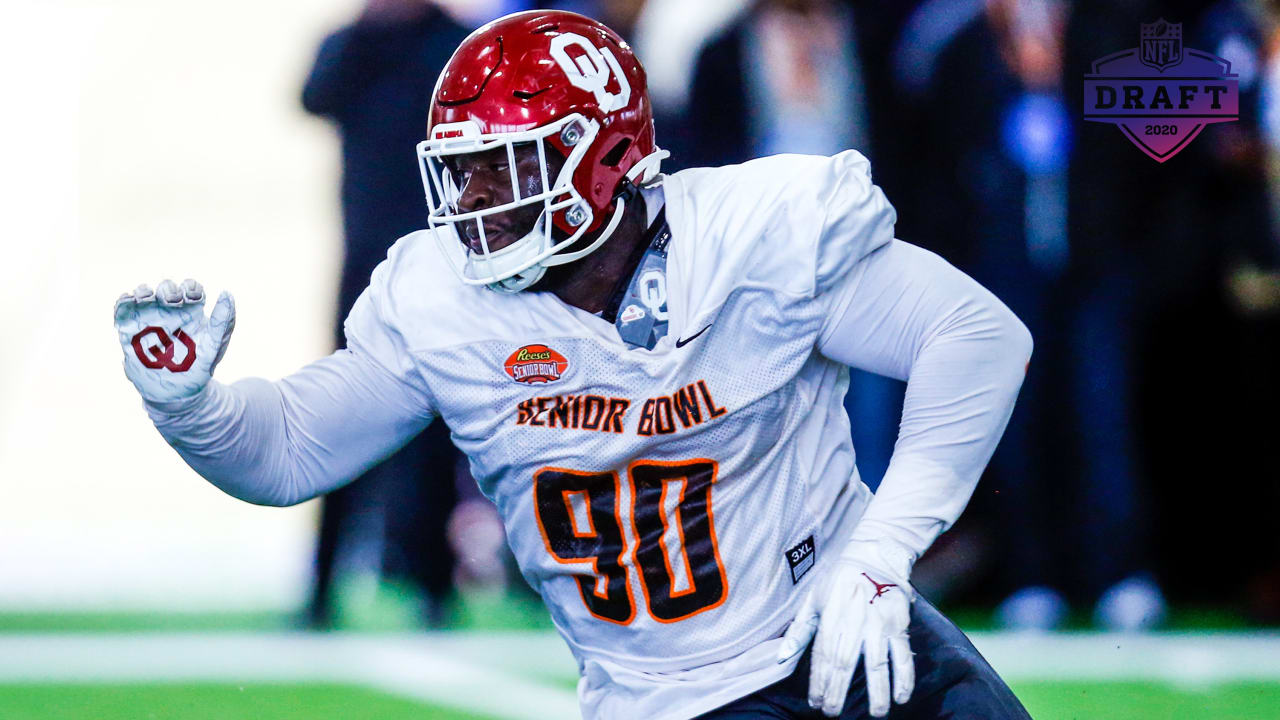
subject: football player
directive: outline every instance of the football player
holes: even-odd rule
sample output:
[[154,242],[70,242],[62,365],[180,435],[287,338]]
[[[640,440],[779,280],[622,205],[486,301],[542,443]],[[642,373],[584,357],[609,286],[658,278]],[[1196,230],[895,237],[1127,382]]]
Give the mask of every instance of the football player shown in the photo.
[[[867,159],[853,150],[832,157],[776,156],[728,167],[661,174],[644,71],[626,42],[602,24],[572,13],[535,11],[508,16],[478,29],[458,49],[437,82],[425,140],[418,148],[431,226],[398,240],[346,320],[347,347],[277,382],[249,378],[227,386],[210,378],[234,328],[234,302],[225,292],[207,317],[201,285],[166,281],[121,296],[114,311],[126,368],[159,432],[196,471],[230,495],[261,505],[292,505],[339,487],[400,446],[438,415],[446,419],[480,486],[503,515],[512,551],[579,663],[579,701],[585,718],[884,717],[915,718],[1026,718],[1019,702],[964,636],[910,587],[911,565],[961,513],[1008,420],[1032,348],[1028,331],[998,299],[935,255],[893,238],[895,211],[871,179]],[[858,477],[843,401],[850,365],[908,381],[905,406],[892,465],[874,497]]]

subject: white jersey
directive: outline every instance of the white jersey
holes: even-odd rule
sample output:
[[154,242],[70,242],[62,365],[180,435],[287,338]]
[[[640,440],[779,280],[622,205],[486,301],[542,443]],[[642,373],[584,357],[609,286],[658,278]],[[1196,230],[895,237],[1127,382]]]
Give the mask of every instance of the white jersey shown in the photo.
[[[581,667],[579,693],[585,718],[681,719],[701,714],[778,680],[795,667],[775,661],[776,644],[812,581],[855,531],[890,536],[917,555],[959,514],[1009,415],[1030,344],[1000,345],[1018,321],[983,289],[932,255],[891,239],[895,212],[871,179],[866,159],[851,150],[834,157],[777,156],[725,168],[688,170],[666,177],[660,188],[671,232],[664,289],[654,286],[654,312],[665,289],[668,332],[653,349],[629,349],[612,323],[539,292],[503,294],[460,283],[427,230],[407,236],[394,246],[346,321],[349,348],[273,385],[258,380],[214,386],[200,407],[151,409],[157,425],[192,466],[229,493],[275,505],[298,501],[346,482],[438,415],[447,422],[483,492],[497,504],[520,569],[545,602]],[[899,447],[876,502],[858,477],[843,404],[850,363],[910,381]]]
[[[612,667],[664,674],[724,661],[779,635],[793,615],[807,567],[829,552],[827,538],[859,515],[871,494],[858,479],[842,400],[848,386],[846,368],[814,352],[834,287],[865,254],[892,239],[894,210],[870,181],[866,159],[851,151],[836,159],[782,155],[728,168],[689,170],[666,178],[662,188],[671,235],[665,289],[670,331],[653,350],[628,349],[612,323],[541,293],[502,294],[456,281],[428,230],[406,237],[395,246],[346,324],[350,342],[377,349],[386,363],[433,401],[484,493],[496,503],[524,577],[542,594],[556,624],[584,668],[584,698],[596,717],[660,716],[689,706],[690,698],[613,697]],[[809,557],[793,571],[786,554],[791,548]]]

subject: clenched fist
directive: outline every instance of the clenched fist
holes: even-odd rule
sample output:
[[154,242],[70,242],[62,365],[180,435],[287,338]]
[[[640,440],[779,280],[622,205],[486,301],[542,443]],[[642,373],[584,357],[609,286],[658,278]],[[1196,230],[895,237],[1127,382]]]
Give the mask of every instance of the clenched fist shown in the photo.
[[223,356],[236,321],[233,296],[223,291],[207,319],[204,313],[205,292],[198,282],[188,279],[179,286],[166,279],[153,291],[144,284],[116,300],[114,320],[124,354],[124,371],[146,401],[161,403],[181,400],[198,394],[210,381],[214,369]]

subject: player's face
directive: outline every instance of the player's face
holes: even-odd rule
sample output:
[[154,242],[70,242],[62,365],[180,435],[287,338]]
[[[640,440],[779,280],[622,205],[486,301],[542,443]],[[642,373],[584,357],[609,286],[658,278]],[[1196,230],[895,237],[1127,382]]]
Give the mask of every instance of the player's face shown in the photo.
[[[460,188],[458,211],[464,213],[482,210],[513,202],[517,188],[522,199],[543,192],[543,183],[536,145],[529,143],[514,147],[516,188],[513,187],[509,157],[505,148],[447,157],[444,161],[456,187]],[[499,251],[532,231],[543,209],[541,201],[483,217],[485,239],[490,252]],[[460,238],[474,253],[483,251],[476,222],[458,223]],[[548,183],[553,183],[564,161],[549,147],[546,153],[548,165],[547,172]]]

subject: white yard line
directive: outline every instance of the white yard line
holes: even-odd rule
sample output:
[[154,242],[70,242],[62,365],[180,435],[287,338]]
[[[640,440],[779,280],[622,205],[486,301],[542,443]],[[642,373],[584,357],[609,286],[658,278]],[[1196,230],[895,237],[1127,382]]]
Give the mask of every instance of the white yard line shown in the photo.
[[1207,684],[1236,680],[1280,681],[1280,632],[1253,633],[1163,633],[1144,635],[1085,633],[1046,634],[972,633],[969,637],[997,671],[1008,680],[1157,680],[1170,682]]
[[[403,696],[512,720],[577,718],[576,697],[561,681],[575,676],[575,664],[559,638],[551,633],[433,633],[410,635],[188,633],[93,634],[0,635],[0,683],[25,682],[330,682],[360,684]],[[1221,633],[1132,636],[1101,634],[1013,635],[1000,633],[973,633],[971,639],[1003,677],[1013,682],[1036,680],[1145,680],[1197,686],[1240,680],[1280,681],[1280,633]]]
[[163,681],[270,682],[339,682],[370,686],[400,695],[512,720],[544,720],[577,717],[578,709],[573,691],[530,681],[524,677],[455,656],[448,648],[454,641],[433,648],[432,636],[395,636],[293,633],[273,634],[155,634],[0,635],[0,682],[150,682]]
[[[364,684],[394,694],[447,704],[511,720],[527,720],[579,718],[577,694],[568,688],[539,682],[538,677],[546,678],[545,672],[530,678],[528,672],[514,672],[497,658],[468,657],[452,647],[465,644],[453,638],[412,638],[401,640],[382,640],[379,648],[369,653],[371,661],[362,668],[355,668]],[[567,660],[567,667],[543,658],[542,669],[559,668],[552,676],[563,675],[576,678],[576,667],[560,639],[552,636],[557,645],[558,655]],[[433,679],[429,686],[421,681],[425,676]]]

